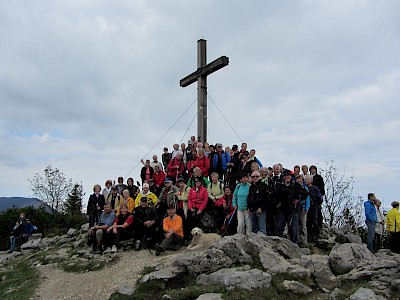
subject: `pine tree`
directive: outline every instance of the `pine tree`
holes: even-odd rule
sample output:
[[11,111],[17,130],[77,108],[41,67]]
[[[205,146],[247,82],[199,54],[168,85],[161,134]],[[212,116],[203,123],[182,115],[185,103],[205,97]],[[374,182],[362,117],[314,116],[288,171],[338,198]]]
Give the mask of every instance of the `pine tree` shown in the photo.
[[68,195],[68,196],[67,200],[64,206],[64,210],[66,214],[76,215],[81,214],[82,206],[82,199],[85,194],[83,191],[83,187],[82,183],[75,183],[75,184],[72,188],[71,192]]

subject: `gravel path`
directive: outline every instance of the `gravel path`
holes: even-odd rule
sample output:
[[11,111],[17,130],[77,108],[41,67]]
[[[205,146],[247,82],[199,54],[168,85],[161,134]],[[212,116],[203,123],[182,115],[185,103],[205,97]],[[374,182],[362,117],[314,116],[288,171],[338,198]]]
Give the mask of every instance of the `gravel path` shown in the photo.
[[119,253],[120,259],[114,264],[101,270],[79,274],[71,273],[66,272],[53,265],[45,265],[38,267],[41,274],[42,281],[35,293],[35,299],[44,299],[48,300],[59,299],[89,299],[104,300],[109,299],[110,295],[117,290],[119,286],[126,285],[133,286],[139,277],[141,272],[145,266],[169,265],[176,256],[189,252],[184,248],[176,252],[167,251],[158,257],[146,250],[121,252]]

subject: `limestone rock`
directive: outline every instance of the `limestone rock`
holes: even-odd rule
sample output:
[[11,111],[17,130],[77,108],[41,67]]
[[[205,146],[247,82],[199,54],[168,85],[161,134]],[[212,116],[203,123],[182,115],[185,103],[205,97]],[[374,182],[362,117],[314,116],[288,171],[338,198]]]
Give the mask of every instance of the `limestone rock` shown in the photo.
[[39,245],[41,240],[40,238],[38,239],[30,240],[25,243],[22,246],[21,244],[21,249],[35,249],[39,248]]
[[346,234],[345,235],[345,236],[348,242],[351,243],[362,244],[362,240],[360,236],[348,233]]
[[134,288],[130,286],[126,285],[121,285],[123,286],[119,286],[117,291],[119,291],[117,292],[123,295],[130,296],[134,293]]
[[272,275],[282,274],[286,274],[295,279],[307,277],[308,278],[312,277],[311,276],[311,271],[303,267],[298,265],[285,264],[281,264],[273,267],[268,270],[268,272]]
[[82,247],[86,245],[86,239],[80,239],[76,241],[75,241],[73,245],[74,248]]
[[223,298],[222,299],[222,294],[216,293],[206,293],[201,295],[195,300],[222,300]]
[[316,243],[316,246],[321,249],[327,251],[331,251],[331,250],[336,244],[336,242],[328,239],[318,239]]
[[400,279],[394,279],[396,280],[392,280],[391,283],[391,288],[396,291],[400,291]]
[[82,225],[80,231],[83,232],[87,232],[89,229],[89,223],[86,223]]
[[265,269],[268,270],[273,267],[280,264],[287,265],[288,263],[282,256],[276,253],[271,249],[267,248],[268,249],[265,249],[259,253],[259,257],[262,264]]
[[199,275],[196,280],[196,283],[203,285],[220,284],[225,285],[227,289],[232,289],[236,287],[250,290],[263,287],[269,287],[272,279],[271,275],[267,273],[257,269],[243,270],[243,268],[225,268],[217,271],[208,275],[204,274]]
[[185,255],[179,256],[175,258],[171,265],[175,267],[179,268],[183,271],[187,271],[188,266],[190,266],[194,260],[196,260],[199,255],[194,253],[190,253]]
[[170,266],[170,267],[165,268],[158,271],[155,271],[145,275],[144,277],[140,279],[140,283],[145,283],[151,280],[166,280],[174,278],[178,275],[183,273],[181,269],[174,267]]
[[339,274],[344,274],[350,271],[358,265],[364,260],[371,262],[377,261],[377,259],[368,249],[365,244],[361,244],[347,243],[345,244],[339,244],[335,245],[330,253],[329,258],[329,263],[331,268],[334,273]]
[[233,265],[232,259],[227,256],[225,252],[219,249],[213,248],[209,248],[203,252],[203,253],[196,257],[192,260],[190,265],[187,266],[187,269],[190,274],[199,274],[218,270],[224,267],[229,267]]
[[316,283],[322,288],[325,289],[330,290],[328,291],[333,290],[336,288],[341,287],[341,282],[331,271],[328,267],[325,267],[320,269],[314,273]]
[[287,290],[292,292],[298,294],[306,295],[312,292],[312,289],[299,282],[295,281],[284,280],[283,285],[283,287]]
[[33,234],[28,237],[28,241],[32,240],[41,239],[42,237],[42,233],[35,233]]
[[78,235],[79,233],[79,231],[73,228],[70,228],[67,233],[67,236],[70,237],[74,237]]
[[285,258],[291,259],[294,258],[299,258],[303,255],[298,245],[293,243],[289,240],[287,239],[274,236],[264,236],[264,238],[269,244],[272,249],[273,250],[281,255]]
[[374,292],[370,289],[364,288],[359,288],[356,292],[349,297],[349,300],[376,300],[376,296]]
[[339,300],[341,295],[343,294],[343,291],[341,289],[337,288],[336,288],[330,293],[329,298],[329,300]]
[[[243,249],[242,244],[243,243],[238,242],[236,238],[234,238],[227,236],[220,240],[219,242],[212,246],[213,248],[221,250],[227,254],[232,260],[233,263],[242,263],[251,264],[253,261],[250,255]],[[252,253],[254,251],[248,251]]]
[[302,256],[300,260],[300,265],[308,269],[313,273],[323,268],[328,267],[329,269],[329,257],[326,255],[319,255],[313,254],[315,255]]

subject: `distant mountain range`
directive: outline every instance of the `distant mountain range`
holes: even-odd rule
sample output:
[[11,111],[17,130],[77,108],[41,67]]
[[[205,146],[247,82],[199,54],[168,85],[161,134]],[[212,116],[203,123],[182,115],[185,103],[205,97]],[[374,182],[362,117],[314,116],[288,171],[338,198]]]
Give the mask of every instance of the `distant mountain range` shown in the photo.
[[47,212],[52,213],[52,211],[50,207],[42,201],[36,198],[14,197],[0,197],[0,212],[2,212],[10,208],[22,208],[31,206],[35,208],[37,208],[44,207]]

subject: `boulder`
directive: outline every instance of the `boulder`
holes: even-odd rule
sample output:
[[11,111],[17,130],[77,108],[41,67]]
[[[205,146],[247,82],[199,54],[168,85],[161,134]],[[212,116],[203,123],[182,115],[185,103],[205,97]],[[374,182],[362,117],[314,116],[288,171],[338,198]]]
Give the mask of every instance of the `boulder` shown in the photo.
[[194,253],[190,253],[192,254],[181,255],[183,256],[177,256],[174,260],[171,265],[172,266],[179,268],[183,271],[187,271],[188,265],[189,267],[192,263],[199,255]]
[[143,276],[144,277],[140,279],[140,283],[145,283],[151,280],[168,280],[174,278],[179,275],[183,273],[184,272],[180,269],[176,267],[171,266],[157,271],[152,272]]
[[[238,242],[237,238],[233,238],[228,236],[222,239],[217,243],[212,246],[213,248],[218,249],[225,252],[232,260],[233,263],[242,263],[249,264],[253,263],[253,260],[251,256],[243,249],[242,244],[243,243]],[[254,253],[254,249],[251,249],[250,253]]]
[[120,294],[124,295],[129,296],[133,295],[134,291],[134,288],[130,286],[126,285],[121,285],[123,286],[119,286],[117,292]]
[[222,294],[216,293],[206,293],[201,295],[195,300],[222,300],[223,298],[222,299]]
[[295,258],[299,258],[303,255],[298,245],[293,243],[289,240],[284,238],[282,238],[275,236],[262,236],[268,243],[270,247],[274,251],[281,255],[285,258],[290,259]]
[[281,264],[273,267],[268,270],[268,272],[272,275],[284,274],[288,275],[292,278],[296,279],[305,277],[310,278],[311,276],[311,271],[303,267],[298,265],[285,264]]
[[329,300],[339,300],[340,298],[343,294],[343,290],[339,289],[340,288],[336,288],[330,293],[329,298]]
[[341,282],[332,272],[329,267],[329,257],[325,255],[311,255],[309,256],[303,256],[300,260],[300,264],[310,270],[314,276],[316,282],[322,289],[331,290],[341,286]]
[[28,237],[28,241],[32,240],[41,239],[42,237],[42,233],[35,233],[33,234]]
[[271,284],[272,279],[271,275],[267,273],[257,269],[252,269],[248,266],[240,268],[224,268],[217,271],[208,275],[204,274],[199,275],[196,280],[197,284],[205,285],[220,284],[224,285],[228,289],[239,288],[251,290],[254,289],[264,287],[268,288]]
[[82,225],[80,231],[83,232],[87,232],[89,229],[89,223],[86,223]]
[[353,269],[360,264],[363,260],[371,262],[377,261],[377,259],[368,249],[366,245],[362,244],[347,243],[345,244],[339,244],[335,245],[330,253],[329,258],[329,263],[330,267],[335,274],[343,274],[347,273]]
[[396,280],[392,280],[390,286],[391,286],[391,290],[392,289],[395,291],[400,291],[400,279],[394,279]]
[[268,270],[274,266],[284,264],[282,265],[286,265],[290,264],[284,259],[284,257],[274,252],[272,249],[267,248],[265,249],[259,253],[259,257],[264,269]]
[[284,280],[283,285],[283,287],[287,290],[292,292],[296,294],[306,295],[312,292],[312,289],[299,282],[295,281]]
[[27,241],[27,242],[22,245],[21,244],[21,249],[35,249],[39,248],[39,245],[41,241],[40,237],[39,239],[35,239]]
[[220,269],[224,267],[232,267],[233,263],[232,259],[223,251],[219,249],[213,248],[209,248],[199,255],[195,257],[187,267],[187,271],[191,274],[198,274],[215,271]]
[[85,246],[87,242],[86,239],[80,239],[78,240],[73,243],[73,247],[76,248]]
[[79,233],[79,231],[73,228],[70,228],[67,233],[67,237],[74,237],[78,235]]
[[376,300],[376,295],[371,289],[363,288],[359,288],[356,292],[349,297],[349,300]]
[[362,240],[360,236],[348,233],[346,234],[345,235],[345,236],[347,240],[349,243],[362,244]]

